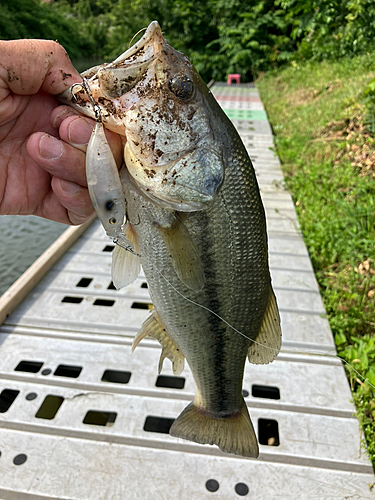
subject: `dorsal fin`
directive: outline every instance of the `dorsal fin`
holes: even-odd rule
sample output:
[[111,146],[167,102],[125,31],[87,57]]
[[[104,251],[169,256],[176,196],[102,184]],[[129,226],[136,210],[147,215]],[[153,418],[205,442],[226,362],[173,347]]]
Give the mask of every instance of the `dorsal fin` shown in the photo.
[[256,339],[257,344],[253,342],[248,351],[248,358],[251,363],[256,364],[267,364],[273,361],[277,356],[281,346],[281,333],[280,318],[276,300],[272,287],[270,293],[269,300],[259,333]]

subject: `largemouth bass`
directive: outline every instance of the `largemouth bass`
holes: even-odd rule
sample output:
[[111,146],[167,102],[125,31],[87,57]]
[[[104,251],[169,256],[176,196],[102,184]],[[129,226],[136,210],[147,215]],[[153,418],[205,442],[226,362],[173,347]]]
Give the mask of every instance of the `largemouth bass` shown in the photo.
[[[242,381],[246,357],[254,364],[270,363],[276,356],[281,344],[280,320],[269,272],[265,216],[253,167],[240,137],[188,59],[168,45],[158,24],[155,20],[140,40],[112,63],[93,68],[84,73],[105,126],[124,137],[124,165],[121,171],[122,191],[118,188],[117,173],[112,160],[102,160],[107,147],[101,124],[97,124],[88,148],[87,165],[90,193],[99,216],[109,235],[123,242],[114,251],[112,270],[113,282],[120,287],[135,279],[142,264],[155,308],[135,338],[133,348],[146,336],[156,338],[162,345],[159,372],[166,356],[171,360],[175,375],[182,372],[185,358],[195,379],[196,397],[176,419],[170,430],[171,435],[204,444],[216,444],[222,451],[257,458],[259,451],[256,437],[242,393]],[[96,116],[84,89],[75,87],[61,97],[86,116]],[[110,172],[111,181],[102,181],[103,171]],[[125,215],[127,224],[121,226]]]

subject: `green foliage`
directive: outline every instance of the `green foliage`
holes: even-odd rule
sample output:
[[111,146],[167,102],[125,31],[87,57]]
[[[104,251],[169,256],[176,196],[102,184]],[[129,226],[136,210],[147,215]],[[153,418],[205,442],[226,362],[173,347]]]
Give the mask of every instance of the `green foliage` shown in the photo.
[[260,73],[292,61],[311,59],[333,59],[366,52],[375,48],[375,4],[370,0],[258,0],[208,0],[204,2],[196,0],[105,0],[56,0],[52,3],[43,3],[39,0],[4,0],[0,6],[0,38],[57,38],[74,58],[80,56],[111,59],[126,49],[134,34],[155,19],[159,21],[171,45],[188,55],[206,81],[211,79],[224,80],[228,73],[241,73],[243,81],[251,80]]
[[104,53],[103,49],[106,45],[108,41],[108,36],[112,25],[114,21],[112,10],[117,5],[117,0],[58,0],[52,5],[79,29],[76,36],[81,37],[90,41],[89,49],[81,51],[80,55],[103,60]]
[[43,3],[37,0],[3,0],[0,4],[0,39],[35,38],[41,38],[57,40],[65,47],[71,57],[77,57],[84,53],[91,53],[93,46],[93,41],[82,29],[78,20],[71,17],[60,9],[60,5]]
[[214,51],[213,58],[206,53],[196,56],[197,62],[204,62],[205,67],[210,70],[212,77],[217,80],[223,80],[228,73],[240,73],[244,81],[250,80],[260,72],[290,60],[296,46],[290,37],[291,23],[285,17],[285,13],[280,9],[276,8],[273,0],[242,3],[238,0],[233,0],[229,2],[222,0],[218,0],[214,9],[214,15],[217,20],[218,37],[207,45],[206,49],[210,52]]
[[283,9],[287,18],[293,21],[292,37],[298,42],[298,56],[303,59],[315,58],[320,59],[334,58],[363,53],[375,48],[374,32],[373,28],[375,20],[375,3],[371,0],[275,0]]
[[[352,149],[360,151],[370,138],[365,138],[361,121],[364,109],[362,101],[365,88],[373,93],[373,64],[374,52],[367,55],[336,61],[297,63],[285,69],[271,72],[259,79],[257,84],[275,133],[277,148],[286,176],[286,182],[293,196],[304,236],[321,289],[324,303],[340,356],[357,370],[359,374],[375,386],[375,187],[373,175],[375,169],[370,165],[370,170],[360,169],[351,159],[349,153]],[[369,454],[375,465],[375,390],[348,367],[347,371],[356,404],[358,409],[358,417],[365,433]],[[374,143],[371,139],[370,152],[374,149]]]
[[375,136],[375,79],[371,79],[368,83],[364,91],[364,102],[366,106],[365,123],[366,127],[373,136]]
[[[352,370],[351,366],[354,368],[359,372],[375,387],[375,338],[367,334],[360,338],[351,336],[349,346],[345,342],[345,347],[343,349],[339,349],[339,355],[344,359],[350,363],[351,367],[347,365],[347,369],[355,381],[358,377],[356,373]],[[364,394],[371,394],[374,390],[371,386],[360,381],[360,386],[359,391]]]
[[[134,34],[146,27],[152,20],[158,20],[168,41],[173,47],[187,55],[197,66],[203,77],[210,80],[211,74],[202,60],[214,52],[206,48],[210,41],[218,36],[217,27],[213,18],[212,2],[201,2],[197,0],[184,1],[180,0],[161,0],[157,2],[150,0],[118,0],[112,11],[112,24],[108,34],[108,41],[104,48],[105,55],[111,59],[128,48]],[[199,58],[204,55],[203,59]]]
[[375,424],[374,426],[375,418],[375,403],[374,399],[368,396],[364,395],[360,393],[354,393],[353,396],[354,403],[356,404],[357,410],[357,415],[362,429],[366,438],[367,450],[368,454],[373,461],[374,466],[375,468]]

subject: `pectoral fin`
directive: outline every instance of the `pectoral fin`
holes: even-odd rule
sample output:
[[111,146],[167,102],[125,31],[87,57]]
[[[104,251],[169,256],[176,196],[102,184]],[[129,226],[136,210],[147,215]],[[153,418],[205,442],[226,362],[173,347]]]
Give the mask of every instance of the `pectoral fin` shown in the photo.
[[252,344],[248,351],[248,358],[251,363],[256,364],[267,364],[271,362],[276,358],[281,346],[281,333],[280,318],[276,299],[273,291],[271,287],[269,301],[267,307],[259,333],[256,339],[255,339],[257,343]]
[[143,338],[150,337],[158,340],[162,347],[162,351],[159,362],[159,374],[161,373],[164,359],[167,357],[172,363],[172,367],[174,375],[180,375],[184,367],[184,356],[167,334],[165,327],[162,324],[156,310],[145,320],[140,330],[134,339],[132,347],[132,353]]
[[167,248],[171,258],[172,264],[176,273],[182,282],[189,288],[197,292],[202,290],[205,281],[203,268],[199,254],[195,244],[190,234],[181,220],[177,216],[168,228],[160,226],[159,227],[163,240]]
[[[120,246],[116,246],[113,252],[111,273],[113,283],[118,290],[134,282],[138,276],[140,271],[140,257],[126,250]],[[127,223],[124,230],[125,236],[136,252],[138,252],[138,247],[135,233],[130,223]]]

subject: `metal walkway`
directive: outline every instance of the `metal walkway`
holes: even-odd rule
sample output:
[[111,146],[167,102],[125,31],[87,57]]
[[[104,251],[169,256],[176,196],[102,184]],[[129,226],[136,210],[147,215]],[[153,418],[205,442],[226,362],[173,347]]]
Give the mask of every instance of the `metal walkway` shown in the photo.
[[375,499],[368,486],[375,481],[371,463],[360,451],[360,436],[346,376],[339,360],[333,356],[321,357],[313,353],[334,352],[334,344],[306,248],[300,234],[292,199],[282,186],[283,178],[278,160],[270,149],[273,144],[272,133],[256,89],[249,86],[216,85],[211,89],[238,129],[254,163],[267,215],[272,278],[281,312],[285,350],[303,351],[311,354],[281,353],[270,366],[246,365],[244,380],[244,393],[260,443],[260,458],[255,460],[224,455],[215,447],[198,445],[169,436],[168,430],[173,420],[194,396],[194,382],[187,367],[180,378],[174,377],[167,361],[162,376],[156,376],[160,347],[152,340],[142,342],[132,357],[130,351],[132,339],[149,313],[150,301],[144,277],[140,276],[134,284],[121,291],[114,290],[110,282],[111,245],[98,222],[92,225],[0,328],[0,395],[0,500],[25,500],[67,499],[82,500],[174,500],[235,499],[243,496],[250,499]]

